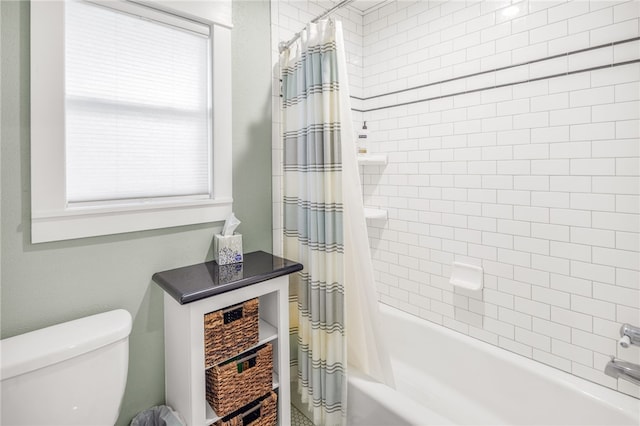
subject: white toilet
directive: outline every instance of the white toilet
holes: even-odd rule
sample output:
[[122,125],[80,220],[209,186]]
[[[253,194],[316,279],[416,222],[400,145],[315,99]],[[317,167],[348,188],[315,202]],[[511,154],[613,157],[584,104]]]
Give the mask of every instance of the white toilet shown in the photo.
[[0,373],[1,413],[0,422],[1,426],[28,425],[65,426],[70,425],[88,426],[92,425],[113,426],[117,419],[126,383],[128,367],[128,341],[132,323],[131,316],[127,311],[120,309],[67,322],[6,339],[0,341]]

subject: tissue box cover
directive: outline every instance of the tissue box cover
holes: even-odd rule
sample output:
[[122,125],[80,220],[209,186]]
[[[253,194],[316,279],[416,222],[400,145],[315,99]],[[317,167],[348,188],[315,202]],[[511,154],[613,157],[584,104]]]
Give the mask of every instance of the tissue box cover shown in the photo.
[[242,235],[240,234],[236,234],[229,236],[223,236],[217,233],[214,238],[214,260],[220,265],[225,265],[235,263],[243,262]]

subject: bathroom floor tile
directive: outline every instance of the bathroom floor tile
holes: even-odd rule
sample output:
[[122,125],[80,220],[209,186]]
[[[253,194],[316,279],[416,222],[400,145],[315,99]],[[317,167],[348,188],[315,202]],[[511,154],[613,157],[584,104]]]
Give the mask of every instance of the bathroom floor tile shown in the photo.
[[291,425],[294,426],[313,426],[313,423],[308,419],[297,409],[292,405],[291,406]]

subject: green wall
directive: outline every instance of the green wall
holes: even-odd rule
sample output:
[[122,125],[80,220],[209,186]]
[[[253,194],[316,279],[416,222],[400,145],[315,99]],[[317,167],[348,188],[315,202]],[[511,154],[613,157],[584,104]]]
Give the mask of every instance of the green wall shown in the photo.
[[[1,107],[0,135],[1,139],[1,196],[0,337],[5,338],[60,322],[116,308],[125,308],[135,317],[130,338],[130,358],[128,382],[118,425],[126,425],[138,411],[164,402],[163,316],[162,291],[150,279],[154,272],[210,260],[212,236],[222,224],[215,223],[35,245],[30,244],[29,75],[29,3],[25,1],[1,1],[0,5]],[[243,234],[245,251],[271,250],[271,113],[270,24],[269,1],[234,0],[233,61],[233,178],[234,212],[243,223],[238,230]]]
[[244,235],[249,230],[263,241],[268,241],[268,251],[271,251],[272,234],[272,139],[272,113],[270,25],[270,0],[233,0],[232,60],[233,80],[232,88],[233,100],[233,185],[234,209],[242,223],[239,231]]

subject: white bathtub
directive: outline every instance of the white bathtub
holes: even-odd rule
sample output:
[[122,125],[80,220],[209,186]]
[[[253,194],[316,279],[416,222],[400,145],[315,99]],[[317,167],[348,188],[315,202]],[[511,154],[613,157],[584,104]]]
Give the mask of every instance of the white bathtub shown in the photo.
[[463,424],[472,425],[640,425],[640,400],[614,391],[421,319],[385,305],[381,305],[383,332],[389,343],[396,382],[396,390],[376,382],[353,369],[349,370],[348,403],[348,426]]

